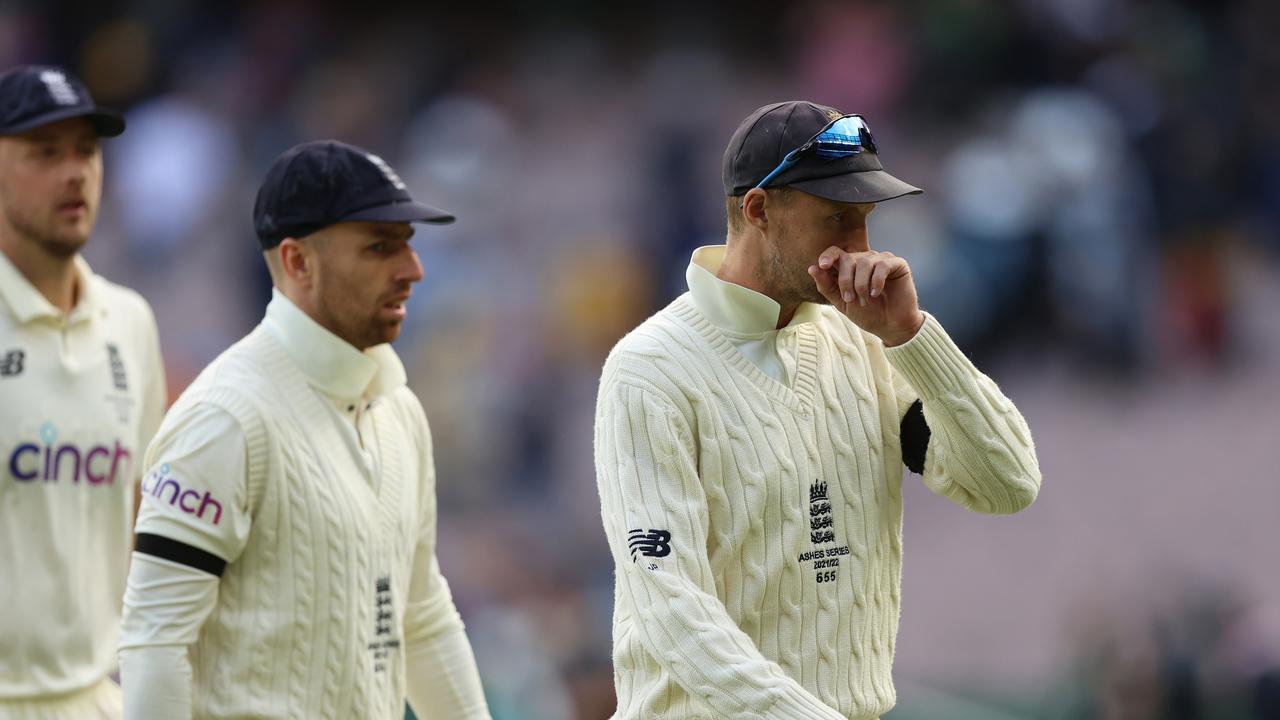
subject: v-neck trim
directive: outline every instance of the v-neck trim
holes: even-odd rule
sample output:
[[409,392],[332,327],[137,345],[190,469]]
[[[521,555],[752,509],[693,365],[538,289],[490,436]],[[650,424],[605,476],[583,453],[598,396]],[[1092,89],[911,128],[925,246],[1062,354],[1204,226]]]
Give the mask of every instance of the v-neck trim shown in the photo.
[[[271,342],[278,354],[277,361],[289,364],[296,372],[283,373],[280,381],[290,384],[290,394],[303,404],[302,415],[309,418],[324,417],[329,424],[318,432],[327,434],[349,451],[351,461],[363,479],[363,487],[371,493],[375,504],[380,504],[380,459],[376,458],[373,449],[361,447],[359,429],[342,416],[340,411],[323,391],[310,383],[306,375],[289,354],[283,341],[264,327],[262,332]],[[313,435],[305,446],[317,462],[328,466],[329,474],[345,483],[346,474],[338,467],[334,467],[335,459],[320,450],[313,443],[317,438]]]
[[803,415],[811,412],[817,384],[817,337],[813,323],[803,323],[791,329],[796,333],[797,351],[793,385],[789,386],[771,377],[749,360],[729,339],[726,334],[710,322],[694,303],[688,292],[675,299],[671,307],[675,315],[689,325],[706,340],[722,359],[773,400]]

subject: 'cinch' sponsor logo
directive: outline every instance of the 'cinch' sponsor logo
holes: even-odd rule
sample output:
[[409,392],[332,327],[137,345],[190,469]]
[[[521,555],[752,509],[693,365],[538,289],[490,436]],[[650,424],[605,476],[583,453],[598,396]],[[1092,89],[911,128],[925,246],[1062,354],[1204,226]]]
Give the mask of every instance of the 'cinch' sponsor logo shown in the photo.
[[185,489],[177,479],[171,475],[171,467],[165,462],[144,477],[141,487],[141,493],[176,507],[186,514],[194,515],[201,520],[208,520],[205,515],[208,511],[212,517],[211,524],[219,525],[222,512],[222,505],[212,497],[211,493],[206,490],[203,494],[191,489]]
[[127,468],[131,463],[131,451],[116,438],[112,446],[96,445],[86,448],[70,443],[58,443],[58,430],[51,422],[45,422],[40,429],[40,442],[26,442],[18,444],[9,455],[7,466],[12,477],[19,482],[55,482],[65,480],[75,483],[85,482],[91,485],[109,485],[114,484],[121,469],[121,460]]

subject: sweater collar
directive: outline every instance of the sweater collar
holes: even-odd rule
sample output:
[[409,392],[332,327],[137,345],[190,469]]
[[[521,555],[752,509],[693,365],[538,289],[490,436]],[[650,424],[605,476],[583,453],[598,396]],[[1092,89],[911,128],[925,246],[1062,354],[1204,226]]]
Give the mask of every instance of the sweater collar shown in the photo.
[[[695,307],[719,329],[738,334],[753,335],[776,331],[781,306],[770,297],[740,285],[722,280],[716,274],[725,256],[727,245],[710,245],[696,249],[686,272],[686,278]],[[817,320],[820,316],[818,306],[812,303],[802,303],[788,327]]]
[[387,394],[406,384],[406,374],[400,359],[388,343],[380,344],[360,351],[319,324],[273,287],[272,298],[267,307],[264,325],[282,344],[290,357],[307,378],[310,384],[331,397],[344,401]]

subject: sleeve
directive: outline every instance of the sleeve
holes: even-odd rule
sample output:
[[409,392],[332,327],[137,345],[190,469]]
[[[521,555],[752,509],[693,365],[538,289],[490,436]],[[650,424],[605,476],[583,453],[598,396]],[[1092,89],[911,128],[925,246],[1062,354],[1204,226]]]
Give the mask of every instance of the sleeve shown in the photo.
[[1028,507],[1036,497],[1042,481],[1030,430],[1020,412],[991,379],[979,371],[954,343],[934,317],[927,315],[924,325],[910,341],[884,350],[894,370],[900,410],[904,417],[918,397],[929,432],[923,467],[924,482],[931,490],[973,511],[996,514],[1012,514]]
[[708,531],[706,498],[697,472],[693,439],[688,423],[658,391],[607,378],[601,389],[596,415],[595,460],[605,530],[616,568],[619,598],[636,620],[636,631],[653,662],[664,668],[680,686],[726,718],[815,719],[836,720],[842,716],[818,700],[762,653],[733,621],[715,593],[713,576],[706,550]]
[[429,642],[411,644],[406,649],[407,692],[410,706],[420,720],[445,720],[464,719],[487,720],[491,717],[488,710],[471,646],[463,628],[458,626],[432,638]]
[[488,720],[490,716],[484,695],[477,665],[460,616],[453,601],[448,582],[440,571],[436,554],[436,516],[435,475],[430,433],[420,406],[415,411],[422,430],[423,476],[421,491],[421,524],[415,548],[409,594],[404,620],[407,694],[410,706],[421,720]]
[[148,470],[140,486],[143,500],[135,530],[138,537],[126,588],[119,654],[126,720],[155,720],[192,717],[191,670],[187,653],[216,603],[219,578],[227,562],[237,559],[247,539],[250,521],[245,490],[245,442],[240,426],[227,412],[211,405],[199,404],[180,409],[167,418],[146,456]]
[[121,629],[120,652],[120,675],[124,701],[124,720],[189,720],[192,716],[192,671],[188,656],[188,647],[196,641],[201,627],[216,603],[218,580],[212,575],[186,566],[135,552],[124,601],[125,611]]
[[214,405],[199,403],[170,414],[147,453],[146,462],[148,469],[141,484],[142,502],[135,529],[139,551],[220,575],[222,567],[238,558],[248,538],[251,521],[248,505],[246,444],[242,427],[228,412]]
[[144,392],[141,418],[139,426],[139,448],[144,448],[148,446],[157,432],[167,404],[167,392],[165,368],[161,350],[156,322],[149,307],[146,306],[145,341],[149,371]]

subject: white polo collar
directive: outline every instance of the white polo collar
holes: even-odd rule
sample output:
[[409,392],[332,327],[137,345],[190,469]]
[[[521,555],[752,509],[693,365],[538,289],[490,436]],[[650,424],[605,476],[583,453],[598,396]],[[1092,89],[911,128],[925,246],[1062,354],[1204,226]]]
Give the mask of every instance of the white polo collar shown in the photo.
[[[62,320],[65,314],[47,300],[12,262],[4,252],[0,252],[0,298],[19,325],[24,325],[39,319]],[[77,276],[78,292],[77,302],[71,313],[65,316],[68,322],[76,323],[105,313],[107,308],[101,301],[101,293],[96,287],[99,280],[82,256],[76,255],[73,262]]]

